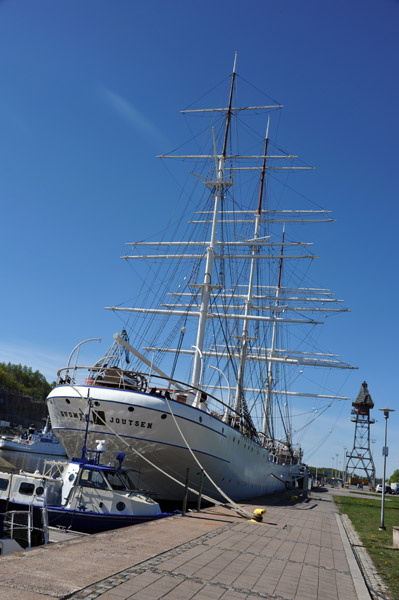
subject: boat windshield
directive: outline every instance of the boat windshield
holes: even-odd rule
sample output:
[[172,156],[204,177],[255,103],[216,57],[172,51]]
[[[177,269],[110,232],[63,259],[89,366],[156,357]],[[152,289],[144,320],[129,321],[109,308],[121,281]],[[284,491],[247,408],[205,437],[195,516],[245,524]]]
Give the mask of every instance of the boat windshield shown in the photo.
[[110,489],[117,491],[130,491],[134,490],[134,485],[127,473],[112,471],[99,471],[92,469],[82,469],[79,478],[79,485],[87,487],[93,487],[101,489]]
[[134,490],[134,486],[127,473],[119,472],[109,472],[104,474],[108,482],[111,486],[113,490],[120,491],[129,491]]
[[93,487],[103,489],[108,489],[107,481],[106,481],[102,472],[89,469],[82,469],[79,480],[79,485],[87,487]]

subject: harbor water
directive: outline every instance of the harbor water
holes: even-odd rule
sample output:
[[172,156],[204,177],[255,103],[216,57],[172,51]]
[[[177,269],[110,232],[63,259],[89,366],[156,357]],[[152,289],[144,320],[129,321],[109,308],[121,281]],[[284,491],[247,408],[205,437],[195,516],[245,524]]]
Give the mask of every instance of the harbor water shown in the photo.
[[42,471],[45,461],[50,460],[56,460],[58,461],[67,462],[66,457],[62,457],[51,455],[31,453],[7,450],[0,450],[0,457],[6,460],[20,470],[29,472],[33,472],[36,470]]

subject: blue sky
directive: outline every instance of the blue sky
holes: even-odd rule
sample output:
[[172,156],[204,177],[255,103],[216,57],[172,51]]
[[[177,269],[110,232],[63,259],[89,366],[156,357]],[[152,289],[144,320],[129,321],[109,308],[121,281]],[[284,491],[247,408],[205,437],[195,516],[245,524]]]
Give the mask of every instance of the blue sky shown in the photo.
[[[392,0],[311,1],[187,1],[65,0],[4,0],[0,2],[0,194],[2,210],[0,319],[0,361],[22,363],[42,371],[51,382],[77,342],[87,338],[102,337],[104,343],[88,350],[88,360],[105,350],[120,322],[103,307],[126,301],[131,295],[130,271],[118,257],[125,253],[125,242],[142,237],[142,231],[160,230],[177,191],[156,155],[171,150],[189,137],[178,111],[231,74],[234,52],[238,51],[237,73],[286,106],[279,120],[279,140],[282,146],[316,167],[316,172],[306,176],[306,195],[333,211],[337,222],[317,238],[318,275],[353,311],[334,321],[330,347],[359,369],[349,377],[344,393],[354,398],[365,379],[375,403],[373,433],[377,474],[382,470],[383,421],[376,409],[387,405],[398,410],[396,376],[398,325],[397,313],[398,281],[397,273],[398,97],[399,2]],[[352,446],[354,429],[349,420],[351,405],[340,403],[319,421],[320,439],[332,430],[319,451],[308,462],[328,466],[337,453],[342,464],[343,446]],[[399,467],[398,412],[389,420],[390,448],[388,473]]]

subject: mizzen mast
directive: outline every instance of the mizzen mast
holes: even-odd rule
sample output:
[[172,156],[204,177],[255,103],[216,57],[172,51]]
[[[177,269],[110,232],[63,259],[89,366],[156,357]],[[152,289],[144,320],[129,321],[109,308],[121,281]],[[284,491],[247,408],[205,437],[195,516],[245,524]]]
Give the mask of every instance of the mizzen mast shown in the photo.
[[271,396],[273,385],[273,358],[276,345],[277,325],[277,313],[279,305],[283,260],[284,247],[285,229],[285,224],[282,235],[281,252],[279,266],[278,283],[277,283],[275,299],[275,307],[273,315],[274,319],[273,321],[271,345],[268,354],[268,366],[266,386],[266,390],[264,410],[264,414],[262,432],[265,437],[272,437],[271,432],[269,416],[269,411]]

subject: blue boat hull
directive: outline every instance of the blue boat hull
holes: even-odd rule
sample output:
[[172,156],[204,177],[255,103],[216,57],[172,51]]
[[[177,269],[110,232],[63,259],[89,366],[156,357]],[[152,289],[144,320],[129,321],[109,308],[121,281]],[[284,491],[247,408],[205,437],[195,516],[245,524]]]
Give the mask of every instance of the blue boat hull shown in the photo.
[[159,513],[151,515],[132,515],[106,514],[96,513],[89,511],[81,511],[65,509],[61,507],[48,506],[48,515],[49,525],[55,527],[60,527],[84,533],[91,534],[129,526],[171,516],[171,513]]

